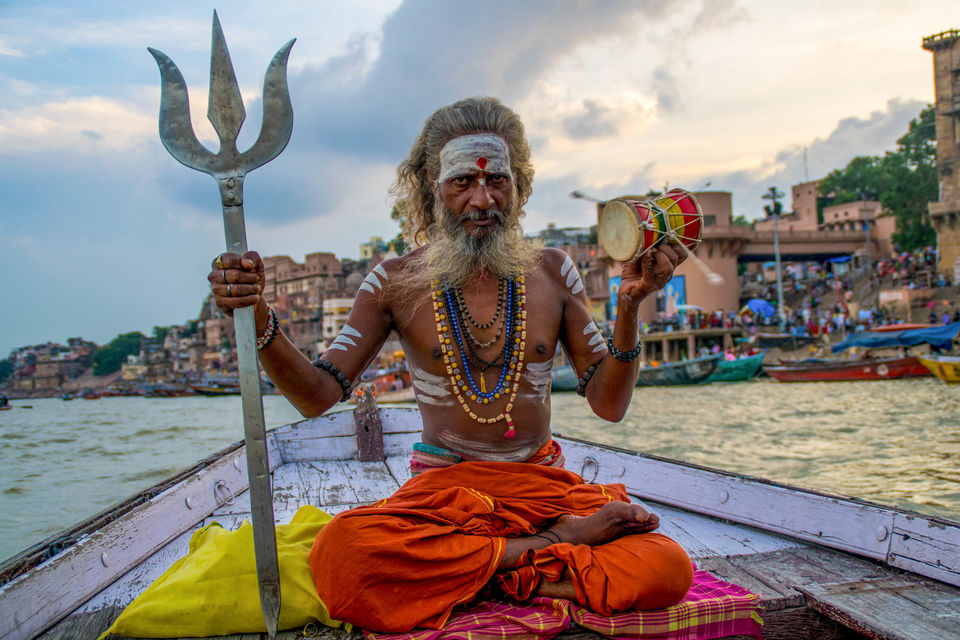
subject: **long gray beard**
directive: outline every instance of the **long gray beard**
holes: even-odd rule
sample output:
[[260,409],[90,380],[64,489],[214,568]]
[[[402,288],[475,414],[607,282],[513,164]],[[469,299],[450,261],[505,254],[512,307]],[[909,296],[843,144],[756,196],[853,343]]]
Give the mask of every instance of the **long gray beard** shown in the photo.
[[[497,278],[514,278],[526,271],[540,253],[535,246],[523,238],[518,216],[511,212],[503,213],[495,209],[463,215],[458,219],[438,198],[435,224],[425,256],[427,272],[431,281],[438,279],[445,281],[451,286],[459,286],[474,276],[484,271]],[[481,219],[487,217],[498,220],[491,232],[483,237],[473,237],[464,231],[462,223],[468,219]]]

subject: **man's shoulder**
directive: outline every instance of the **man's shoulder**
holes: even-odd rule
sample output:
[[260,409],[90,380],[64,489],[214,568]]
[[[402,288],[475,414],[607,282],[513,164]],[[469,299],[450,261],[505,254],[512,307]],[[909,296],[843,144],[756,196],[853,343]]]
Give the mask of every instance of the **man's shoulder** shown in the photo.
[[545,247],[542,252],[542,255],[539,266],[545,277],[553,281],[566,281],[570,275],[572,270],[579,275],[578,269],[570,256],[562,250],[551,247]]

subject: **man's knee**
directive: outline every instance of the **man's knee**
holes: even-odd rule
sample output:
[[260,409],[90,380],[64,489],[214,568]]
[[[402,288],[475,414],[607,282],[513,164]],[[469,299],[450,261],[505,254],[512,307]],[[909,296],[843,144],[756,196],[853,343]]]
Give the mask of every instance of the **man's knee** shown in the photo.
[[667,536],[655,532],[625,537],[594,549],[595,561],[601,563],[607,576],[608,586],[605,605],[608,611],[615,612],[633,610],[661,609],[677,603],[684,597],[692,584],[693,572],[691,561],[681,546]]

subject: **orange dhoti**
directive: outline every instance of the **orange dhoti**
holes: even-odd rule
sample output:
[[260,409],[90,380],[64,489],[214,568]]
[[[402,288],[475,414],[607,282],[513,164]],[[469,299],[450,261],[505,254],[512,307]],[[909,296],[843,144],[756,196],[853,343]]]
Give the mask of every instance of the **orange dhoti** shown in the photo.
[[321,530],[310,551],[310,564],[318,593],[333,617],[378,632],[404,632],[416,627],[441,628],[456,605],[470,601],[491,581],[511,597],[522,600],[531,596],[541,581],[573,580],[580,603],[605,616],[625,610],[664,608],[682,599],[692,582],[692,564],[683,549],[670,538],[656,533],[629,535],[596,547],[563,543],[525,553],[516,569],[496,573],[508,538],[528,536],[549,527],[561,514],[587,516],[610,501],[629,501],[623,485],[590,485],[573,472],[534,464],[470,461],[416,475],[388,499],[339,514]]

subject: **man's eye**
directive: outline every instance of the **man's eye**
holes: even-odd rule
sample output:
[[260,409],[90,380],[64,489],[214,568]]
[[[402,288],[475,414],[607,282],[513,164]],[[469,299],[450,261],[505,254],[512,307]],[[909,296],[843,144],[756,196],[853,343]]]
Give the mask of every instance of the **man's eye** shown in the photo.
[[508,177],[503,174],[492,174],[489,178],[490,181],[495,184],[501,184],[507,181]]
[[458,185],[464,185],[468,184],[471,180],[471,176],[457,176],[459,177],[451,178],[451,182]]

